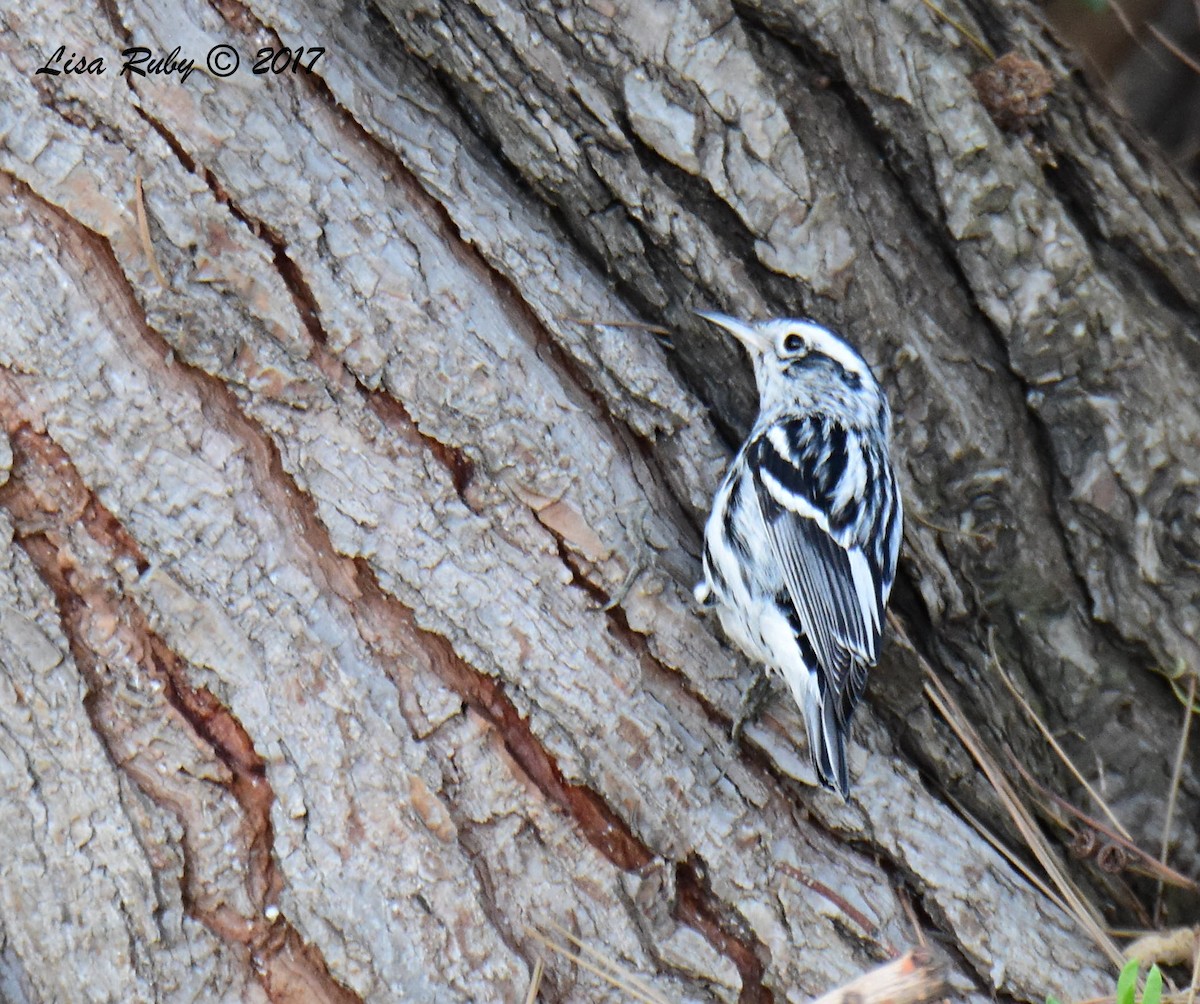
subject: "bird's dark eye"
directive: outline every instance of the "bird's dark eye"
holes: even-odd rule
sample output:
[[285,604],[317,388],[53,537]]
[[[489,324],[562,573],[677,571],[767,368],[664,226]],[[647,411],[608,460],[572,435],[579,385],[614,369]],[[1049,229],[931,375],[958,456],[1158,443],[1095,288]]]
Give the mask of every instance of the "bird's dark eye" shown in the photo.
[[785,351],[790,354],[799,353],[804,349],[805,345],[804,340],[798,334],[790,334],[785,337],[783,344]]

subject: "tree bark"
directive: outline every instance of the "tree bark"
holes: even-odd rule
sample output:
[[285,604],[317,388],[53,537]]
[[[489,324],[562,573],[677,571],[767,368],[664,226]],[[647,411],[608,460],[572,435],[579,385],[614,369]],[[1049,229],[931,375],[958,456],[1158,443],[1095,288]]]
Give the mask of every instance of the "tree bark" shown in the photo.
[[[991,46],[1043,64],[1054,84],[1046,113],[1015,133],[996,126],[970,81],[987,63],[949,23],[918,2],[779,0],[382,2],[365,10],[297,0],[114,0],[0,13],[0,391],[3,555],[0,582],[0,998],[18,1000],[523,1000],[537,958],[546,1002],[626,999],[530,933],[565,927],[671,1001],[803,1001],[926,937],[942,942],[957,1000],[1089,998],[1112,988],[1109,962],[1083,931],[979,835],[962,810],[1017,846],[994,793],[924,694],[924,664],[944,679],[1007,770],[1006,746],[1051,789],[1080,797],[998,677],[1002,664],[1144,845],[1157,849],[1181,710],[1161,672],[1200,664],[1200,270],[1197,196],[1095,96],[1024,4],[967,0],[952,16]],[[807,314],[848,334],[888,386],[908,522],[889,647],[854,728],[849,802],[816,787],[797,710],[781,699],[734,750],[727,726],[754,671],[692,607],[700,528],[723,465],[754,415],[753,379],[736,346],[690,312],[715,307],[747,317]],[[1183,770],[1174,865],[1197,872],[1200,771],[1193,755]],[[201,67],[188,77],[120,75],[122,49],[179,47]],[[324,47],[311,72],[250,73],[257,49]],[[106,61],[103,75],[36,74],[58,46]],[[201,68],[212,46],[231,45],[243,66],[227,79]],[[1103,907],[1115,887],[1081,870]]]

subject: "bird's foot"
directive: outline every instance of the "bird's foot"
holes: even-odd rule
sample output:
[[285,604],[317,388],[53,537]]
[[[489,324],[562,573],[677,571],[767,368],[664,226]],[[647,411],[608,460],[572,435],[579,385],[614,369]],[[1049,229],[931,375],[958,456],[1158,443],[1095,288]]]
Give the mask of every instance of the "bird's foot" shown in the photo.
[[735,746],[739,743],[745,726],[756,721],[772,698],[773,688],[773,681],[767,670],[760,670],[755,680],[745,691],[739,705],[731,730],[731,738]]
[[639,577],[652,566],[654,550],[647,537],[645,526],[645,522],[649,515],[648,505],[643,502],[638,508],[627,530],[628,536],[633,546],[633,553],[628,570],[623,580],[600,609],[607,612],[621,606]]

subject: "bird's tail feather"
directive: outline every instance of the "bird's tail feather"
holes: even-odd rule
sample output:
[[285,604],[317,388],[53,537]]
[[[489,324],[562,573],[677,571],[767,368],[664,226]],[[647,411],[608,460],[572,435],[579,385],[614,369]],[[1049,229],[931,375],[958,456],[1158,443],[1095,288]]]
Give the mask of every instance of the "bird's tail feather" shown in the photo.
[[810,694],[807,698],[804,709],[813,766],[822,785],[840,793],[843,798],[848,797],[849,785],[846,743],[846,726],[839,721],[835,702],[826,700],[816,694]]

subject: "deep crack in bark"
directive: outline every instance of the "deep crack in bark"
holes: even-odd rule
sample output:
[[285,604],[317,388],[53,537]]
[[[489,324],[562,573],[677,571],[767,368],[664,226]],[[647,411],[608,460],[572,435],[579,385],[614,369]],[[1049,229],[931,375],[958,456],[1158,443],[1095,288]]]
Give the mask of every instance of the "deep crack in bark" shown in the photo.
[[[187,664],[152,629],[144,612],[120,587],[116,566],[127,560],[143,571],[148,564],[136,542],[83,482],[69,458],[45,432],[36,431],[22,415],[20,402],[13,399],[14,381],[6,374],[0,378],[0,413],[13,448],[13,466],[8,482],[0,488],[0,503],[13,522],[16,539],[54,595],[73,659],[87,683],[86,707],[93,727],[117,770],[125,771],[148,798],[175,814],[184,830],[182,890],[185,907],[223,942],[244,947],[252,971],[272,1001],[285,1002],[314,999],[339,1004],[352,1004],[361,998],[334,980],[319,953],[307,945],[275,905],[284,882],[274,861],[271,811],[274,795],[262,760],[242,724],[208,689],[191,685]],[[97,617],[110,617],[142,672],[161,685],[168,700],[199,739],[228,770],[227,787],[241,810],[246,861],[245,888],[256,914],[247,918],[226,907],[202,903],[192,893],[195,883],[186,834],[199,824],[136,773],[116,751],[122,726],[99,710],[119,671],[117,662],[93,643]],[[82,563],[70,544],[71,533],[80,527],[105,551],[108,567],[96,569]]]

